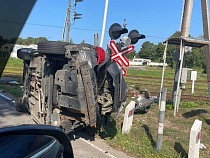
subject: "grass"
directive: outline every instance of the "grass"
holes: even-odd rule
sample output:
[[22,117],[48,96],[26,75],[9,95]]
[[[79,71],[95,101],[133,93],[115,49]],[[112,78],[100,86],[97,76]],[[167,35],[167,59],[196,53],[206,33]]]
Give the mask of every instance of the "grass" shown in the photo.
[[[20,80],[21,76],[22,78],[23,66],[23,61],[19,59],[13,58],[9,58],[9,59],[5,68],[3,72],[2,77],[9,77]],[[11,94],[15,97],[21,97],[22,95],[22,91],[20,87],[20,85],[4,84],[0,84],[0,90],[2,90],[2,92],[10,93]]]
[[[153,67],[145,67],[141,69],[135,69],[131,67],[127,69],[127,75],[125,78],[127,85],[133,85],[138,86],[141,90],[144,89],[148,89],[148,91],[153,92],[159,92],[160,88],[161,78],[162,74],[162,70],[161,68]],[[204,74],[200,72],[198,72],[198,76],[196,82],[195,80],[195,84],[194,95],[199,95],[206,96],[208,95],[208,91],[206,79],[206,74]],[[165,73],[164,81],[164,85],[163,86],[167,88],[168,93],[171,93],[173,88],[174,72],[176,70],[170,69],[172,68],[167,67]],[[186,89],[181,93],[190,95],[191,94],[192,82],[190,79],[190,73],[188,73],[188,79],[187,83],[183,84],[186,88]],[[136,76],[135,78],[131,76]]]
[[18,86],[20,85],[12,85],[4,84],[0,84],[0,91],[1,89],[3,93],[8,93],[12,94],[15,98],[22,97],[23,93],[20,87]]
[[[164,131],[162,148],[160,153],[157,153],[155,149],[157,133],[158,125],[158,110],[157,105],[153,106],[148,113],[144,114],[135,114],[134,117],[132,129],[129,134],[121,135],[121,124],[123,121],[123,117],[122,115],[116,120],[111,119],[108,126],[107,134],[103,134],[99,133],[102,138],[105,138],[108,143],[112,146],[129,154],[134,157],[147,158],[151,157],[154,158],[169,158],[186,157],[188,152],[189,144],[189,136],[191,127],[195,119],[203,120],[201,141],[207,148],[207,150],[200,150],[200,158],[206,158],[210,153],[210,142],[209,144],[210,137],[209,133],[210,129],[210,119],[209,115],[210,111],[210,105],[203,105],[201,101],[199,106],[191,108],[185,107],[185,105],[181,105],[178,113],[176,117],[173,116],[173,110],[166,110],[164,125]],[[114,127],[117,130],[113,130]]]
[[9,58],[9,59],[5,68],[3,72],[3,76],[15,77],[19,77],[22,76],[23,68],[23,61],[19,59],[13,58]]

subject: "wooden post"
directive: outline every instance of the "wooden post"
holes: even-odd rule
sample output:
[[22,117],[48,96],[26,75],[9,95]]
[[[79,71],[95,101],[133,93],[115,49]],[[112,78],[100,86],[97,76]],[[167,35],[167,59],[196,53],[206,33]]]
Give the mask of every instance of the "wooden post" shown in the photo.
[[162,88],[161,101],[159,111],[159,115],[158,126],[159,124],[158,128],[157,141],[156,148],[157,152],[161,152],[160,151],[162,147],[162,144],[163,130],[164,125],[165,111],[166,100],[167,88],[162,87],[164,88]]

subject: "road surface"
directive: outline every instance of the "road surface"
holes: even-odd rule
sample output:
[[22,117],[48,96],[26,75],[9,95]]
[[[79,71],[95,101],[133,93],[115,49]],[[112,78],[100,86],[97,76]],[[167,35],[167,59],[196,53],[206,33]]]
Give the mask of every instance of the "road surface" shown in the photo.
[[[122,152],[114,149],[105,143],[104,140],[97,138],[96,137],[93,141],[94,138],[81,131],[80,131],[76,133],[75,132],[76,139],[72,141],[71,141],[74,152],[74,154],[75,158],[111,158],[109,157],[116,158],[128,158],[129,156]],[[34,124],[33,120],[32,119],[28,113],[23,113],[15,111],[14,105],[14,101],[4,97],[3,97],[0,92],[0,127],[11,126],[25,124]],[[11,98],[13,97],[11,96],[5,95]]]

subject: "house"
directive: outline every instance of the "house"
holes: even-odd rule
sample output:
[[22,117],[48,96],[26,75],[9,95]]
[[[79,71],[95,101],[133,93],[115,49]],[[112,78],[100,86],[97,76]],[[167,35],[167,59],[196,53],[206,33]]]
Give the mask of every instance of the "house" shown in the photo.
[[[129,60],[130,66],[139,66],[143,65],[152,66],[162,67],[164,64],[165,63],[156,62],[152,62],[151,59],[137,58],[133,58],[132,62],[131,60],[130,62]],[[165,65],[167,66],[167,62]]]

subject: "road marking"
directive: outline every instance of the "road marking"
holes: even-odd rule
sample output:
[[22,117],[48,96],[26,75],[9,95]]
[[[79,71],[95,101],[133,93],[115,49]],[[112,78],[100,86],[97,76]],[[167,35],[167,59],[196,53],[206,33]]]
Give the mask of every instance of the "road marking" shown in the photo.
[[0,93],[0,96],[8,100],[9,101],[10,101],[14,100]]
[[108,156],[113,158],[117,158],[106,151],[102,149],[91,143],[83,138],[80,137],[79,139],[86,143],[90,145],[99,151],[103,152],[104,153]]

